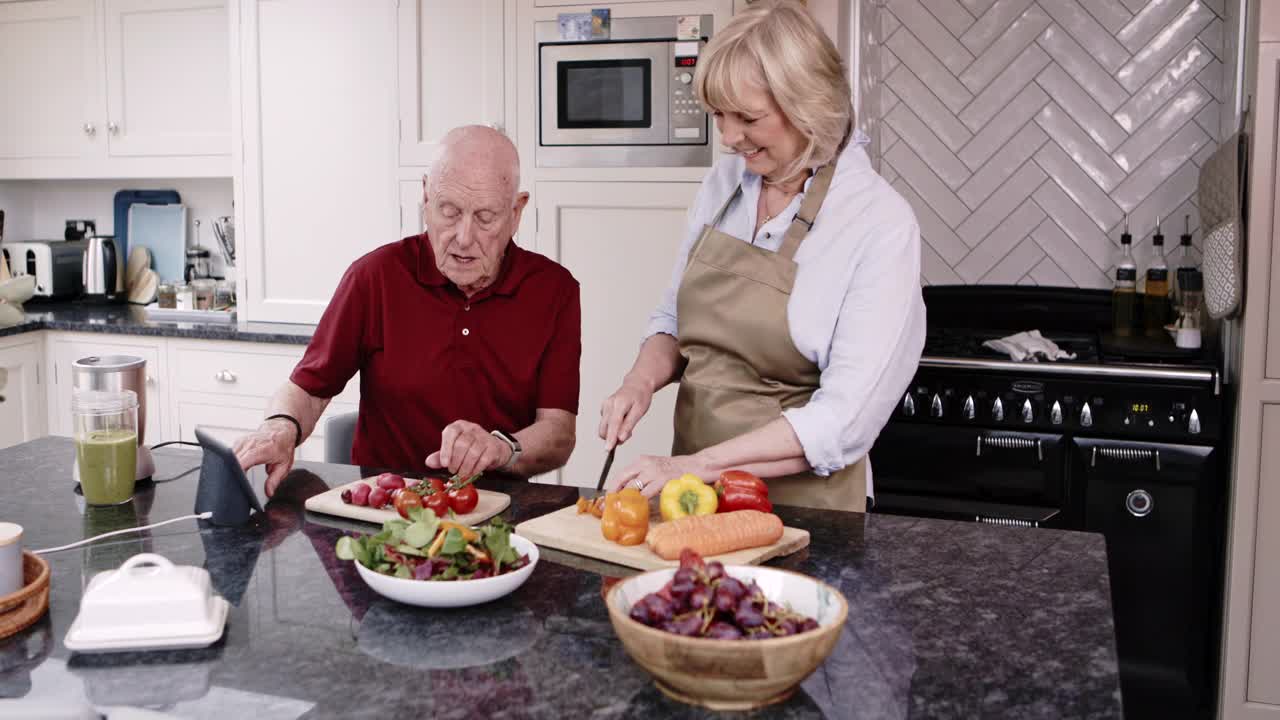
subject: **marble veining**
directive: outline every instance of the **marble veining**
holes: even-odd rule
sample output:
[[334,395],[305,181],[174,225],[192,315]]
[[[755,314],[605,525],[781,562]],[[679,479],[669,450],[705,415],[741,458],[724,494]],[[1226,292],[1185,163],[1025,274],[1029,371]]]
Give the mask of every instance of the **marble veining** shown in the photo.
[[144,307],[125,304],[103,305],[63,303],[30,302],[24,306],[26,322],[0,329],[0,337],[42,330],[54,330],[143,336],[304,345],[308,343],[315,329],[313,325],[297,324],[249,322],[231,323],[198,323],[158,322],[149,320]]
[[[664,697],[628,655],[612,631],[602,596],[606,578],[630,575],[633,570],[548,551],[526,584],[509,597],[481,607],[442,611],[401,606],[374,593],[331,550],[344,529],[361,526],[302,510],[304,498],[372,471],[350,466],[300,463],[262,513],[244,527],[222,528],[181,523],[49,556],[54,573],[50,613],[33,628],[0,644],[0,715],[49,702],[147,707],[180,716],[240,716],[228,708],[253,708],[254,718],[571,718],[701,718],[716,715]],[[812,532],[810,547],[770,564],[822,578],[842,591],[850,602],[849,620],[834,652],[789,701],[751,715],[773,718],[1118,718],[1122,713],[1104,540],[1101,535],[779,507],[783,520]],[[61,643],[89,578],[144,550],[209,569],[216,589],[233,604],[227,632],[216,645],[202,650],[90,655],[69,653]],[[0,518],[24,524],[28,548],[49,547],[126,526],[155,522],[191,512],[194,493],[199,454],[183,447],[158,450],[156,483],[141,489],[131,503],[115,508],[86,508],[72,487],[73,446],[66,438],[47,438],[0,451]],[[485,478],[481,485],[513,495],[506,517],[514,523],[566,505],[577,497],[578,489]],[[260,492],[263,475],[255,470],[252,480]]]

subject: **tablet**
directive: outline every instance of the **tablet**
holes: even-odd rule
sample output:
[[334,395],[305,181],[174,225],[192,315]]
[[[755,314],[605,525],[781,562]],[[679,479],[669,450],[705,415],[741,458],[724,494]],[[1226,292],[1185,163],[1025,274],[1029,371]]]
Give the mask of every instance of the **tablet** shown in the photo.
[[248,521],[252,511],[263,512],[262,508],[245,472],[231,449],[201,429],[197,427],[194,432],[197,440],[204,450],[194,509],[196,513],[212,512],[211,522],[217,525],[241,525]]

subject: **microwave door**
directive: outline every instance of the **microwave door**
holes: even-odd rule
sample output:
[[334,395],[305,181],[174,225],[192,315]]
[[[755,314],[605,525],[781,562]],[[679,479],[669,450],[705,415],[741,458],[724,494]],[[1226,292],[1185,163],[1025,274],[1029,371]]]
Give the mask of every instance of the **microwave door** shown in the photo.
[[671,47],[669,42],[621,42],[565,45],[549,44],[541,46],[539,123],[542,145],[663,145],[668,143],[670,116],[668,107],[671,76]]

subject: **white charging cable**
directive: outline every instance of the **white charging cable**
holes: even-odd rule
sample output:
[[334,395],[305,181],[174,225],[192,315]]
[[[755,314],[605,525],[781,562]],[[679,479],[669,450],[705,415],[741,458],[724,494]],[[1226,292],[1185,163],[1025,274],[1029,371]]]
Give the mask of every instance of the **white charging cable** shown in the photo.
[[32,551],[36,555],[53,553],[76,548],[96,541],[103,538],[146,530],[190,519],[208,519],[212,517],[212,512],[207,511],[203,513],[187,515],[144,526],[123,529],[105,533],[73,543],[56,547]]

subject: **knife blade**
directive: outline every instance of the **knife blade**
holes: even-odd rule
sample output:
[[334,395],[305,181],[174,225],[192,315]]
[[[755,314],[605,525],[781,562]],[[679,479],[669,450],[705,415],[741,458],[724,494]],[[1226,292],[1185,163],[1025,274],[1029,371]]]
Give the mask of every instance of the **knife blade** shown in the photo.
[[597,495],[601,491],[606,480],[614,459],[616,448],[616,446],[608,452],[605,463],[598,481],[596,489]]

